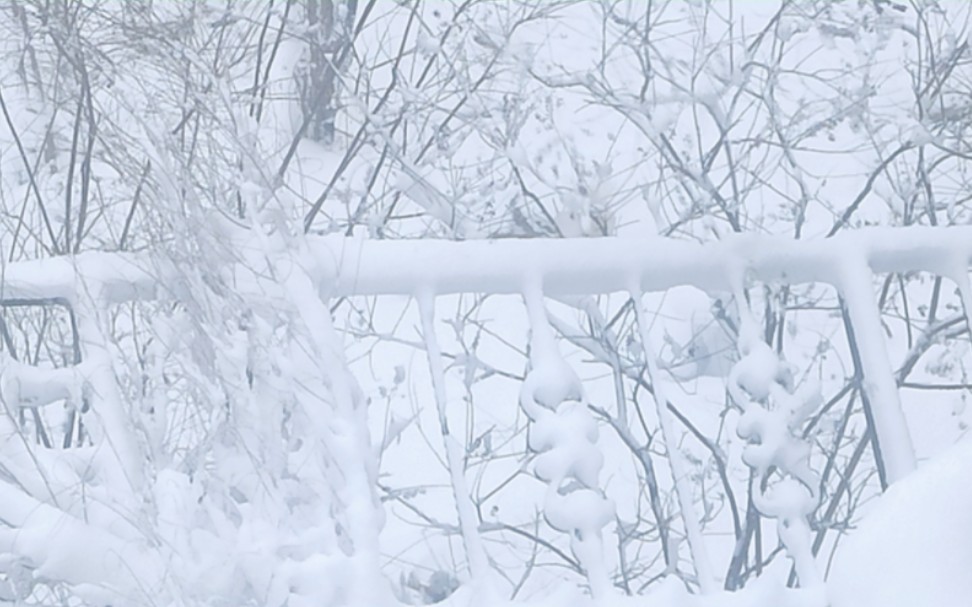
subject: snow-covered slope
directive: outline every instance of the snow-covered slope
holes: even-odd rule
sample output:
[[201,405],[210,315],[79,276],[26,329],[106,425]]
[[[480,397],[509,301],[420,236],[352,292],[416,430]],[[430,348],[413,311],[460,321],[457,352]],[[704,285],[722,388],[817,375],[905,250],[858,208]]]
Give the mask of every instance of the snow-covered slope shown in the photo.
[[972,440],[966,439],[922,466],[914,473],[895,484],[878,501],[839,551],[830,578],[833,607],[963,607],[972,604]]

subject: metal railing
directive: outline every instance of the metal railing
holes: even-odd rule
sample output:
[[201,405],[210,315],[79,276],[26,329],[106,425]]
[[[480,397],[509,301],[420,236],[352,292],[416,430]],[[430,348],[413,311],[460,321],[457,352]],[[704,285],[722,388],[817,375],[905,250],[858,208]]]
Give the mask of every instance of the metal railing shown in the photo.
[[[824,239],[796,241],[770,236],[740,235],[704,245],[665,239],[593,239],[469,241],[388,241],[332,237],[308,237],[295,246],[270,247],[241,239],[236,259],[220,262],[241,294],[264,292],[266,280],[285,290],[303,324],[330,393],[334,414],[352,438],[334,442],[348,452],[337,456],[348,493],[335,499],[345,507],[360,593],[348,600],[378,600],[366,577],[379,570],[374,489],[375,466],[352,377],[342,362],[327,299],[352,296],[404,295],[417,297],[461,532],[474,584],[490,593],[490,566],[465,484],[458,445],[450,435],[441,353],[432,322],[437,297],[454,293],[522,294],[531,327],[530,370],[519,399],[532,427],[530,447],[536,456],[537,475],[550,485],[543,505],[548,522],[571,537],[571,546],[595,596],[608,596],[612,584],[601,562],[601,531],[614,512],[597,485],[600,459],[591,433],[596,421],[585,405],[581,382],[559,354],[553,326],[545,313],[544,297],[625,293],[634,301],[643,351],[656,353],[662,345],[653,342],[642,302],[643,294],[684,284],[732,294],[742,303],[749,280],[778,284],[829,283],[839,292],[882,483],[894,483],[915,468],[915,457],[887,350],[873,286],[874,273],[928,271],[955,281],[968,319],[972,298],[968,269],[972,260],[972,227],[861,229]],[[22,363],[0,367],[6,411],[75,398],[90,400],[91,442],[108,448],[94,450],[93,464],[119,487],[118,503],[133,510],[148,482],[142,447],[118,388],[105,312],[109,305],[139,300],[178,299],[168,286],[177,269],[161,255],[105,252],[7,264],[0,275],[0,306],[46,305],[53,302],[70,307],[79,355],[73,371],[31,369],[29,379]],[[781,477],[754,496],[761,513],[779,520],[779,537],[791,555],[801,585],[820,584],[822,576],[814,564],[807,518],[814,506],[814,483],[802,463],[791,456],[808,450],[792,421],[809,415],[806,399],[780,373],[749,373],[783,364],[761,336],[750,310],[738,305],[739,359],[726,379],[732,400],[741,408],[740,434],[750,441],[745,462],[763,479],[772,467]],[[673,420],[662,374],[651,355],[646,357],[647,380],[653,385],[661,434],[668,447],[673,488],[691,552],[700,591],[713,593],[723,582],[715,575],[689,490],[685,463],[674,443]],[[13,529],[31,523],[29,512],[41,510],[82,532],[89,524],[58,508],[58,501],[0,479],[7,501],[0,495],[0,519]],[[782,502],[773,495],[803,487],[800,499]],[[270,266],[278,273],[270,279],[254,268]],[[0,550],[15,550],[19,544],[0,541]],[[36,561],[40,552],[27,550],[20,556]]]

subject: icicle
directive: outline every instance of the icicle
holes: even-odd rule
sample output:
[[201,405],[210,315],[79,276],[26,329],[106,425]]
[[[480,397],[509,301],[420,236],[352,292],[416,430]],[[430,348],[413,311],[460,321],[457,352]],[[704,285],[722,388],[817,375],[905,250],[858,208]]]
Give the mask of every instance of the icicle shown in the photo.
[[520,406],[532,421],[528,444],[537,455],[534,468],[536,476],[548,484],[544,505],[544,516],[551,527],[570,535],[572,550],[586,573],[594,597],[598,599],[611,595],[611,583],[604,561],[601,530],[614,516],[614,506],[598,487],[598,477],[603,464],[603,456],[596,445],[597,425],[587,409],[580,381],[560,354],[543,306],[543,294],[537,283],[525,289],[524,296],[531,328],[530,351],[531,369],[524,380],[520,394]]
[[652,342],[649,330],[650,326],[644,306],[640,285],[635,284],[628,288],[633,301],[649,378],[653,387],[658,419],[667,453],[677,499],[700,589],[703,594],[711,594],[719,589],[718,581],[712,568],[702,531],[700,519],[694,507],[691,488],[689,484],[689,465],[679,448],[671,413],[668,409],[669,400],[666,387],[659,372],[654,353],[660,351],[660,345]]
[[460,445],[450,432],[447,416],[447,397],[442,357],[434,325],[435,302],[432,294],[426,291],[417,297],[420,310],[423,334],[427,352],[441,432],[446,451],[446,455],[460,528],[474,586],[476,602],[485,605],[493,605],[498,598],[490,581],[492,574],[482,540],[478,530],[478,518],[466,484],[463,466],[463,456]]

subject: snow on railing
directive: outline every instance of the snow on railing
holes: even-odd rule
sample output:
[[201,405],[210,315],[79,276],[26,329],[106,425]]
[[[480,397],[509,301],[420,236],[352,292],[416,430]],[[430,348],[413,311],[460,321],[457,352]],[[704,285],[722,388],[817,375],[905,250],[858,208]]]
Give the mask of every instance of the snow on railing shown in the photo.
[[[778,535],[792,561],[802,587],[819,587],[823,580],[814,561],[808,517],[816,508],[818,479],[809,466],[810,444],[800,436],[801,425],[822,402],[818,384],[810,381],[795,389],[793,369],[786,365],[760,336],[757,321],[744,304],[738,304],[740,320],[738,346],[740,358],[729,373],[727,388],[732,399],[743,411],[737,425],[738,436],[749,441],[741,458],[756,474],[759,489],[753,493],[753,501],[764,516],[777,519]],[[741,281],[735,290],[736,302],[746,302]],[[784,477],[770,484],[774,470]]]
[[594,598],[608,596],[611,587],[610,578],[604,564],[601,530],[614,516],[614,506],[599,488],[599,477],[604,459],[596,444],[598,432],[596,423],[588,409],[581,381],[560,354],[543,305],[543,296],[536,281],[524,284],[524,296],[531,328],[530,351],[531,368],[522,385],[519,402],[532,424],[529,440],[530,449],[538,454],[534,466],[536,476],[548,484],[543,505],[544,516],[552,528],[570,535],[572,550],[586,573]]
[[[684,285],[734,294],[738,306],[747,280],[792,284],[826,282],[839,289],[853,332],[873,427],[888,483],[897,481],[915,467],[915,458],[886,350],[871,280],[874,272],[931,271],[955,280],[968,317],[972,296],[967,270],[972,259],[972,227],[909,229],[864,229],[821,240],[798,241],[746,234],[703,245],[665,239],[595,239],[468,241],[375,241],[358,238],[307,237],[297,249],[282,247],[270,252],[241,238],[239,263],[228,271],[237,275],[236,288],[261,290],[253,268],[269,266],[306,329],[310,348],[305,354],[321,375],[334,417],[310,416],[328,452],[315,455],[333,462],[341,478],[333,498],[341,510],[350,563],[345,598],[350,604],[382,604],[392,599],[372,581],[379,571],[378,531],[382,516],[375,493],[377,466],[358,389],[344,362],[326,298],[356,295],[407,295],[419,298],[423,330],[463,542],[474,580],[488,596],[490,569],[461,469],[461,452],[449,429],[441,354],[432,323],[436,296],[464,292],[523,295],[531,325],[530,368],[519,401],[532,423],[530,442],[537,476],[549,484],[543,511],[551,526],[571,535],[571,545],[596,597],[613,592],[601,557],[601,529],[613,516],[613,506],[597,485],[602,460],[595,444],[596,428],[577,377],[560,356],[544,306],[544,297],[628,292],[637,305],[644,293]],[[106,308],[111,303],[168,298],[166,264],[149,254],[95,253],[7,264],[0,276],[0,304],[66,302],[76,314],[83,358],[74,368],[44,369],[5,359],[0,362],[0,392],[6,409],[41,406],[62,398],[77,403],[81,392],[89,396],[95,471],[123,493],[105,501],[123,509],[122,521],[138,508],[137,497],[146,485],[143,448],[123,408],[108,346]],[[133,522],[100,535],[95,522],[58,507],[59,484],[82,482],[83,449],[31,455],[39,472],[0,482],[0,520],[11,527],[0,529],[0,554],[15,554],[49,578],[86,588],[104,586],[123,596],[164,588],[165,558],[149,555],[151,543],[129,544],[140,531]],[[822,579],[813,561],[807,517],[813,508],[816,482],[805,463],[809,448],[794,430],[817,402],[813,394],[794,390],[783,363],[758,336],[751,314],[742,306],[738,361],[728,377],[730,395],[743,411],[738,431],[751,442],[743,458],[761,477],[773,466],[784,476],[753,498],[759,509],[779,522],[780,535],[803,586],[816,586]],[[635,306],[638,324],[681,515],[702,592],[716,591],[719,583],[711,567],[667,406],[668,402],[642,305]],[[3,457],[12,462],[28,457],[9,418],[2,418]],[[121,561],[75,568],[89,550],[115,554]],[[300,592],[312,571],[292,571],[291,592]],[[44,542],[61,543],[65,529],[71,537],[52,560]],[[50,470],[65,464],[75,472],[52,481]],[[304,593],[323,601],[333,590]],[[306,398],[322,398],[309,387]]]

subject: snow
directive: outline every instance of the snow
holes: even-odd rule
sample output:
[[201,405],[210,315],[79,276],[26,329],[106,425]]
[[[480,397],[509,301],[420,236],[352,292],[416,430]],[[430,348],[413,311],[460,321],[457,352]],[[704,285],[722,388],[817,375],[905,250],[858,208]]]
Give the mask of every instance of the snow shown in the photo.
[[[107,3],[52,15],[17,2],[0,11],[0,250],[0,604],[386,606],[438,602],[444,606],[855,607],[969,603],[969,442],[932,461],[917,463],[967,429],[972,242],[963,137],[968,125],[967,9],[922,3],[836,2],[808,15],[793,3],[641,3],[338,2],[129,7]],[[323,103],[334,128],[315,142],[300,137],[313,103]],[[891,488],[877,502],[876,460]]]
[[102,528],[91,526],[55,508],[36,501],[4,483],[0,487],[0,518],[17,528],[0,528],[0,554],[19,554],[30,561],[36,580],[55,579],[74,584],[79,595],[92,602],[140,601],[158,591],[162,573],[162,564],[158,558],[145,544],[126,541],[106,533]]
[[[574,607],[827,607],[827,597],[820,588],[810,589],[793,589],[758,579],[739,592],[727,592],[721,591],[706,595],[690,594],[683,582],[672,576],[667,576],[659,581],[649,592],[639,596],[628,596],[614,595],[598,600],[564,588],[554,590],[542,599],[527,601],[502,601],[495,603],[493,607],[503,607],[515,605],[522,607],[559,607],[563,605]],[[466,607],[473,604],[467,590],[462,588],[440,604],[444,607]]]
[[[967,515],[972,506],[972,440],[965,440],[921,467],[917,471],[893,486],[870,507],[863,523],[849,534],[839,547],[829,579],[828,595],[831,607],[913,607],[917,605],[934,605],[944,607],[963,607],[972,595],[972,578],[966,574],[972,564],[972,544],[967,539],[972,533],[972,518]],[[748,607],[764,605],[817,607],[826,604],[819,587],[806,590],[789,590],[766,583],[755,583],[738,593],[719,593],[706,597],[690,596],[680,583],[670,578],[647,596],[632,598],[613,597],[603,604],[620,605],[706,607]],[[457,593],[443,605],[451,607],[467,604],[462,593]],[[581,597],[574,597],[569,605],[600,604]],[[777,487],[776,492],[800,491],[795,484]],[[549,604],[543,601],[519,604],[541,607]],[[565,604],[553,599],[549,605]]]
[[718,580],[713,571],[708,549],[703,535],[699,516],[693,503],[688,473],[689,469],[685,456],[678,446],[681,442],[676,432],[668,406],[671,401],[669,394],[670,387],[658,369],[655,353],[660,351],[660,345],[652,339],[643,300],[643,293],[637,288],[632,288],[630,292],[633,301],[648,373],[654,389],[653,397],[661,431],[667,454],[679,507],[679,513],[684,525],[700,589],[703,594],[711,594],[717,587]]
[[633,274],[644,291],[661,291],[671,287],[688,284],[709,292],[730,292],[732,285],[729,277],[740,265],[757,280],[795,284],[811,282],[841,282],[840,270],[851,259],[856,257],[876,272],[930,270],[954,259],[972,259],[972,227],[952,227],[945,231],[914,226],[902,231],[891,228],[862,229],[825,239],[796,240],[751,234],[739,235],[703,245],[667,238],[639,238],[508,239],[501,241],[369,241],[365,247],[361,240],[335,236],[308,240],[312,252],[325,266],[326,282],[333,296],[395,294],[409,295],[421,288],[431,288],[437,295],[485,290],[494,293],[518,294],[527,276],[539,276],[546,296],[620,292],[628,289]]
[[916,605],[934,605],[938,607],[961,607],[968,605],[972,592],[972,541],[972,467],[972,440],[966,439],[930,461],[923,463],[916,471],[894,485],[870,507],[859,527],[852,530],[838,548],[829,580],[833,607],[912,607]]
[[[365,424],[360,420],[366,413],[359,391],[342,358],[341,340],[334,328],[330,312],[317,293],[317,289],[311,277],[315,274],[313,258],[309,258],[298,249],[279,261],[278,271],[285,279],[286,290],[309,338],[314,353],[305,364],[323,375],[334,402],[330,419],[308,410],[308,416],[318,427],[319,436],[326,441],[326,449],[344,480],[336,490],[347,520],[347,535],[350,542],[348,592],[349,603],[379,604],[390,599],[391,589],[381,582],[378,538],[383,516],[375,492],[376,464]],[[322,404],[322,395],[311,393],[301,400],[304,408]],[[317,584],[313,598],[318,601],[324,600],[320,593],[327,591],[325,586]]]
[[[578,376],[559,353],[543,308],[543,295],[608,292],[629,287],[636,300],[642,293],[634,285],[655,288],[693,281],[697,287],[731,290],[734,278],[749,272],[763,278],[831,280],[841,287],[857,327],[867,331],[872,296],[867,265],[945,268],[961,282],[960,268],[970,249],[966,229],[911,231],[897,242],[916,254],[907,256],[885,243],[896,238],[895,230],[862,230],[825,241],[794,241],[754,236],[699,246],[655,237],[638,242],[628,238],[583,238],[558,241],[452,242],[381,242],[362,237],[343,239],[307,237],[300,253],[269,241],[241,243],[241,250],[270,256],[276,273],[287,281],[286,295],[277,304],[292,305],[315,338],[313,350],[329,360],[328,382],[339,398],[341,416],[320,429],[354,489],[340,500],[349,511],[351,564],[343,565],[333,555],[319,554],[320,566],[357,580],[370,579],[378,568],[376,535],[381,515],[367,496],[373,464],[350,474],[371,448],[346,420],[362,415],[353,381],[341,370],[336,339],[317,292],[418,294],[440,414],[444,416],[447,402],[432,322],[433,296],[473,288],[469,275],[477,275],[476,286],[496,293],[525,291],[532,332],[532,367],[521,389],[520,405],[533,421],[528,443],[536,455],[532,471],[548,486],[542,503],[549,526],[570,535],[573,554],[584,564],[597,598],[614,595],[603,564],[602,532],[614,518],[614,507],[599,487],[604,458],[598,446],[599,434],[587,406]],[[821,591],[809,551],[807,517],[815,503],[813,474],[807,469],[808,447],[793,436],[813,405],[812,391],[791,391],[789,370],[762,341],[743,339],[741,357],[728,376],[736,402],[773,400],[773,410],[750,402],[738,423],[738,433],[752,442],[743,450],[743,461],[763,473],[775,467],[791,475],[753,497],[762,514],[777,519],[779,536],[795,559],[805,598]],[[109,436],[116,450],[98,452],[98,470],[115,487],[117,473],[136,483],[140,472],[131,466],[140,450],[118,412],[111,412],[110,370],[97,317],[81,313],[78,320],[85,351],[84,367],[44,370],[8,361],[3,374],[3,395],[8,403],[41,404],[76,399],[80,381],[93,382],[103,397],[98,404],[92,436]],[[55,297],[91,309],[104,302],[158,296],[153,279],[137,270],[136,255],[80,254],[69,265],[58,259],[8,265],[8,292],[17,297]],[[447,434],[445,440],[457,507],[479,603],[489,594],[491,575],[463,476],[459,445]],[[688,467],[677,448],[669,447],[671,469],[699,581],[712,605],[743,599],[717,592],[719,580],[705,565],[708,553],[686,480]],[[326,596],[310,586],[307,570],[288,562],[268,578],[244,558],[239,564],[257,587],[279,588],[283,580],[302,591],[290,594],[293,601]],[[183,477],[164,474],[155,479],[160,520],[190,517],[186,497],[196,491]],[[219,555],[230,547],[201,549],[216,538],[201,530],[189,535],[162,527],[176,547],[205,556],[215,577],[220,575]],[[247,471],[250,463],[225,454],[218,473],[256,504],[261,491]],[[685,321],[707,312],[710,298],[704,292],[674,290],[671,303]],[[662,352],[662,336],[641,306],[637,308],[644,352]],[[651,356],[648,370],[661,403],[667,402],[670,381]],[[239,509],[251,521],[238,532],[239,541],[265,535],[256,524],[262,515],[245,504]],[[682,443],[665,407],[657,407],[667,445]],[[880,347],[862,354],[871,370],[890,369]],[[261,278],[238,275],[238,287],[262,292]],[[128,537],[132,527],[113,523],[109,515],[100,523]],[[680,589],[678,602],[710,606]],[[41,487],[22,469],[17,475],[37,492]],[[847,251],[857,251],[857,269],[848,268]],[[842,246],[840,265],[831,253],[834,243]],[[252,439],[253,448],[262,450],[266,439]],[[126,472],[114,467],[124,461]]]
[[52,403],[64,401],[70,406],[80,408],[82,404],[82,384],[80,372],[75,367],[45,369],[23,364],[10,358],[8,353],[4,352],[0,354],[0,397],[5,405],[12,408],[39,407],[48,405]]
[[538,454],[534,462],[534,472],[539,479],[547,483],[543,505],[544,518],[554,529],[570,535],[571,549],[587,575],[593,597],[599,599],[613,593],[603,553],[602,530],[614,517],[615,506],[603,493],[598,482],[604,459],[596,446],[597,428],[587,407],[580,380],[560,354],[544,309],[543,296],[536,282],[527,282],[523,293],[531,324],[530,355],[531,369],[524,380],[520,394],[520,405],[531,420],[529,443],[530,449]]
[[910,473],[916,467],[915,454],[910,434],[901,407],[900,400],[885,342],[870,269],[859,260],[851,260],[843,266],[843,274],[839,285],[853,330],[854,344],[858,353],[865,391],[869,397],[870,409],[888,483],[893,483]]

